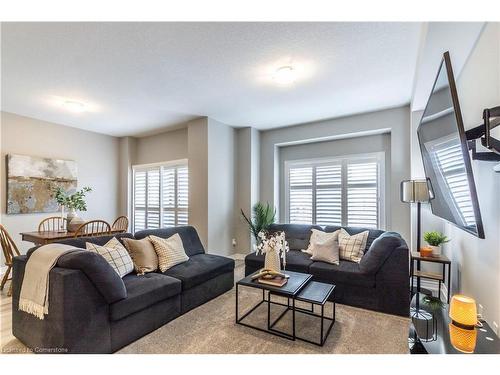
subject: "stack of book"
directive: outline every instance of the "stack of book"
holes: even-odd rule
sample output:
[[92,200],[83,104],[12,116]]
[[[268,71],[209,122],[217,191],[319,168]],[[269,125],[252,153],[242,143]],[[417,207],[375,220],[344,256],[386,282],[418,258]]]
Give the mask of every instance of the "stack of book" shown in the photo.
[[275,271],[263,269],[252,277],[253,280],[257,280],[259,283],[273,286],[277,287],[281,287],[287,283],[289,276],[285,274]]

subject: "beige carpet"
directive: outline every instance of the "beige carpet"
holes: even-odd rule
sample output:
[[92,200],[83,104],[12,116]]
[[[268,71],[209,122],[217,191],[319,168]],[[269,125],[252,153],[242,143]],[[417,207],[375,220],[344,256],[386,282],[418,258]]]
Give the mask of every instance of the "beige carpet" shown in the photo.
[[[235,289],[191,311],[122,349],[119,353],[196,353],[213,354],[236,353],[246,354],[271,353],[277,354],[284,353],[340,353],[344,354],[355,353],[408,353],[407,340],[409,325],[409,319],[337,304],[336,322],[324,346],[320,347],[300,341],[292,341],[235,324]],[[319,320],[297,313],[297,332],[309,339],[319,337]],[[242,288],[240,298],[241,315],[251,306],[257,303],[262,296],[262,292],[247,288]],[[264,327],[267,321],[267,309],[263,304],[246,322]],[[291,324],[291,316],[287,314],[275,328],[290,332]],[[242,278],[243,266],[238,262],[235,278]],[[272,317],[279,316],[281,307],[276,307],[272,312]],[[332,314],[329,302],[326,313]]]
[[[250,354],[265,353],[345,353],[408,353],[407,342],[409,319],[341,305],[337,305],[336,322],[323,348],[300,341],[291,341],[235,324],[235,295],[233,290],[191,311],[122,349],[119,353],[246,353]],[[2,310],[1,317],[2,333],[2,353],[23,353],[27,350],[22,343],[11,335],[11,300],[2,292]],[[319,333],[319,321],[297,314],[297,332],[309,338],[316,338]],[[261,292],[246,288],[241,290],[240,303],[241,313],[257,302],[262,296]],[[263,305],[247,322],[263,325],[267,322],[266,310]],[[291,316],[287,316],[275,327],[290,332]],[[234,279],[240,279],[243,275],[242,262],[238,261]],[[273,317],[279,315],[280,311],[278,307],[273,311]],[[328,303],[327,314],[332,313]]]

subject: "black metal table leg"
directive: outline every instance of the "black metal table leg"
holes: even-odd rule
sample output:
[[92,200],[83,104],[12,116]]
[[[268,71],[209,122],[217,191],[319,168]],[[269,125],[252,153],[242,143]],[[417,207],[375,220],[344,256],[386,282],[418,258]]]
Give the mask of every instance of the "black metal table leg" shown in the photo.
[[236,285],[236,294],[235,311],[236,309],[235,313],[236,323],[238,323],[238,299],[239,287],[237,283]]
[[448,278],[447,295],[447,302],[449,305],[450,301],[451,285],[451,264],[452,263],[448,264]]
[[295,310],[296,312],[295,305],[295,298],[292,298],[292,326],[293,324],[292,331],[293,332],[292,335],[294,341],[296,338],[295,315]]

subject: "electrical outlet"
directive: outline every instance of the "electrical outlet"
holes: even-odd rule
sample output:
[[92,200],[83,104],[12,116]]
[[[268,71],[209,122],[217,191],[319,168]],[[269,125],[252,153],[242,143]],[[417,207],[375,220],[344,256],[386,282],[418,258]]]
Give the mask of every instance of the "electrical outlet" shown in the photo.
[[500,335],[499,328],[498,324],[494,321],[493,322],[493,329],[497,335],[498,337],[499,333]]
[[483,311],[484,309],[482,304],[478,303],[478,307],[477,311],[478,315],[481,319],[484,319],[483,315]]
[[237,244],[237,242],[235,238],[233,238],[232,241],[232,245],[234,248]]

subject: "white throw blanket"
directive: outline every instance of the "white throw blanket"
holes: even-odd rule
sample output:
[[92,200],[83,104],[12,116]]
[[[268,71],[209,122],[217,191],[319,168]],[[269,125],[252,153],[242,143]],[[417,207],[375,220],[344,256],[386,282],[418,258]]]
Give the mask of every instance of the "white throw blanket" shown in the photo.
[[49,274],[51,270],[56,264],[59,257],[70,251],[75,250],[74,246],[59,244],[55,243],[42,246],[32,253],[26,264],[25,271],[20,294],[19,305],[18,309],[33,315],[42,320],[44,319],[44,314],[48,314],[49,296]]

